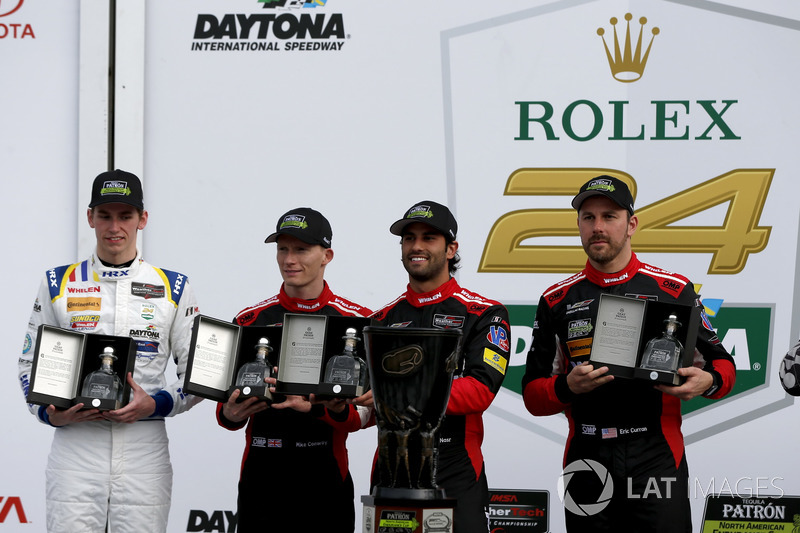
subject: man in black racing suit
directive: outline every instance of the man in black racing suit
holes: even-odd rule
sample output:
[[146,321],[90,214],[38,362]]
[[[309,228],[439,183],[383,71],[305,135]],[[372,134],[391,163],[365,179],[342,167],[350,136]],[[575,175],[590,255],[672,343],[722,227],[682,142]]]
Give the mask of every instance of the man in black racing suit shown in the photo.
[[703,307],[691,283],[686,277],[641,263],[631,248],[631,238],[639,222],[633,211],[633,199],[626,184],[617,178],[602,175],[586,183],[571,203],[578,212],[578,228],[588,259],[585,270],[547,289],[540,298],[533,329],[533,338],[522,383],[525,405],[534,416],[545,416],[565,412],[570,423],[564,460],[565,512],[567,531],[632,531],[691,532],[691,512],[688,494],[688,473],[681,427],[681,401],[700,395],[714,399],[724,397],[734,385],[735,369],[732,358],[723,347],[704,314],[697,336],[694,366],[677,370],[686,380],[681,386],[653,385],[644,380],[613,378],[606,367],[594,368],[589,361],[600,295],[604,293]]
[[[226,429],[237,430],[247,425],[246,442],[239,482],[237,528],[238,532],[272,531],[279,533],[302,531],[318,531],[352,533],[355,527],[354,486],[348,468],[346,441],[348,434],[365,426],[371,414],[370,409],[334,400],[324,405],[291,395],[284,401],[270,406],[254,397],[236,404],[239,392],[235,390],[228,402],[217,404],[217,422]],[[241,311],[233,321],[240,326],[281,325],[285,313],[309,313],[333,316],[367,317],[371,310],[333,294],[324,279],[324,269],[333,257],[331,224],[318,212],[308,208],[298,208],[288,212],[279,219],[276,230],[265,242],[277,242],[277,260],[284,281],[279,294]]]
[[445,416],[439,431],[439,454],[435,482],[445,490],[446,496],[457,499],[453,524],[455,533],[488,532],[488,487],[481,447],[483,436],[482,414],[488,408],[502,384],[509,360],[510,330],[507,310],[502,304],[460,287],[452,275],[457,268],[457,223],[447,207],[431,201],[423,201],[410,208],[404,217],[393,224],[389,231],[401,237],[403,264],[409,275],[407,292],[372,315],[381,325],[395,327],[458,328],[463,331],[463,353],[455,374]]

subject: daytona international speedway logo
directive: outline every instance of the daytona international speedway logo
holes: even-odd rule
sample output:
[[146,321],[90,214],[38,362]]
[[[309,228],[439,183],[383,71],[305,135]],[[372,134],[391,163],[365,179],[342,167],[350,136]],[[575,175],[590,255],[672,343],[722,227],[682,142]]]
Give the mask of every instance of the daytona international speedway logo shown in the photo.
[[326,0],[258,0],[256,8],[252,13],[223,13],[219,14],[205,13],[197,14],[195,23],[191,50],[197,52],[339,52],[349,37],[345,30],[345,22],[342,14],[328,11]]

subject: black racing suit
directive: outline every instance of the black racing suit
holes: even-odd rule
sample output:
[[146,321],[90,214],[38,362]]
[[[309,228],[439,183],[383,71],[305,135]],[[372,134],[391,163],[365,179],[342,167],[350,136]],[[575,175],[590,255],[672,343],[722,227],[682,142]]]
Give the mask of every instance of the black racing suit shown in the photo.
[[[613,496],[604,507],[601,500],[610,495],[576,478],[566,487],[570,500],[565,499],[567,529],[574,531],[599,531],[624,529],[628,531],[691,531],[691,513],[688,497],[688,478],[681,427],[681,402],[677,397],[659,392],[648,381],[618,378],[585,394],[575,394],[567,387],[567,375],[575,365],[589,360],[600,295],[604,293],[699,306],[703,320],[696,339],[695,363],[713,375],[714,385],[703,395],[713,399],[721,398],[731,390],[735,381],[735,369],[732,358],[723,347],[709,323],[690,281],[684,277],[643,263],[634,255],[624,271],[611,274],[601,273],[588,263],[583,271],[547,289],[540,299],[533,328],[533,337],[522,384],[525,405],[532,414],[540,416],[565,412],[570,424],[564,460],[567,473],[575,460],[584,459],[596,460],[609,472],[613,481]],[[593,504],[597,502],[601,505],[580,509],[573,504]],[[600,470],[593,474],[594,482],[604,473]]]
[[[267,531],[281,533],[312,531],[352,533],[355,526],[354,489],[348,466],[346,443],[348,433],[362,428],[367,422],[371,413],[370,409],[348,405],[343,413],[330,412],[321,405],[314,405],[310,413],[303,413],[290,409],[268,409],[251,416],[247,422],[246,443],[239,482],[237,528],[240,533]],[[309,313],[333,316],[367,317],[372,311],[333,294],[325,282],[323,293],[316,300],[302,300],[289,297],[281,286],[280,294],[238,313],[233,323],[244,326],[261,326],[282,324],[285,313]],[[235,423],[224,418],[221,402],[217,409],[218,424],[227,429],[236,430],[244,426],[245,422]]]
[[463,353],[455,374],[445,416],[439,431],[439,449],[436,484],[445,490],[446,496],[458,499],[454,517],[455,533],[488,532],[488,488],[481,449],[483,434],[482,414],[488,408],[502,384],[509,360],[510,333],[508,313],[503,305],[460,287],[452,277],[448,282],[425,294],[414,293],[409,286],[405,293],[372,316],[383,325],[395,327],[458,328],[463,331]]

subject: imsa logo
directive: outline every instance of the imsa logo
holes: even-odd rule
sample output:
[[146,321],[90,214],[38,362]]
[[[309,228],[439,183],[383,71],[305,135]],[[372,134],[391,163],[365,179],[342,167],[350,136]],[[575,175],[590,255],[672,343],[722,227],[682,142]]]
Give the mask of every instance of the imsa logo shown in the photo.
[[17,522],[23,524],[28,522],[20,497],[17,496],[5,497],[0,496],[0,524],[6,523]]

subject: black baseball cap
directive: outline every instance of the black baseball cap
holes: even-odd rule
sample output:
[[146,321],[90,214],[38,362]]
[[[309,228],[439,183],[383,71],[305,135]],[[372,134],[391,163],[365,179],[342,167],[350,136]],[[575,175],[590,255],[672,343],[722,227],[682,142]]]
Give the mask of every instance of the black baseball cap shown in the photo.
[[121,203],[130,205],[140,210],[144,209],[143,202],[143,193],[141,183],[138,177],[132,173],[117,169],[116,170],[104,172],[98,175],[93,182],[91,201],[88,207],[93,208],[99,205],[110,203]]
[[332,236],[332,230],[329,222],[322,214],[317,211],[307,207],[301,207],[289,211],[280,217],[276,226],[276,231],[266,238],[265,243],[277,242],[278,236],[282,234],[293,236],[308,244],[317,244],[327,248],[331,248]]
[[632,195],[627,185],[621,179],[606,175],[602,175],[592,179],[583,185],[578,193],[573,199],[571,204],[574,209],[579,210],[581,205],[587,198],[597,195],[601,195],[605,196],[613,201],[632,215],[634,214],[634,208]]
[[403,231],[406,226],[416,222],[420,222],[428,225],[439,231],[448,239],[455,241],[458,227],[455,218],[447,207],[436,202],[426,200],[415,204],[405,212],[404,217],[394,223],[390,227],[390,232],[395,235],[402,236]]

